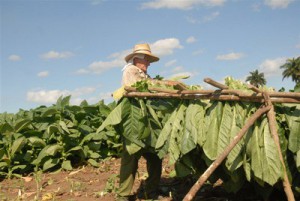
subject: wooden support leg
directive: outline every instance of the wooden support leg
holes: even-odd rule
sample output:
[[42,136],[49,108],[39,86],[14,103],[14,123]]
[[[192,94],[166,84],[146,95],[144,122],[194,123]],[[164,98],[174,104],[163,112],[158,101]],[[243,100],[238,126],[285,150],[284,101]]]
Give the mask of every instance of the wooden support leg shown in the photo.
[[271,101],[270,100],[269,95],[266,93],[264,93],[265,100],[267,105],[272,107],[271,108],[267,113],[267,117],[268,117],[270,131],[273,139],[276,145],[278,153],[279,153],[280,160],[282,164],[284,172],[283,183],[283,187],[288,201],[295,201],[294,195],[289,181],[288,178],[285,165],[283,158],[279,141],[279,137],[277,131],[277,124],[275,114],[274,107]]

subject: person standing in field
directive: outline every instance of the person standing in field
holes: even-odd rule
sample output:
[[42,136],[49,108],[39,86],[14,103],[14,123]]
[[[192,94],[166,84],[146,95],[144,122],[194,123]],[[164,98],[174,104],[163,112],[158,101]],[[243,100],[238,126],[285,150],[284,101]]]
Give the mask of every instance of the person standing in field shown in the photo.
[[[148,176],[145,181],[145,185],[143,191],[144,199],[158,199],[158,188],[160,181],[162,170],[162,159],[159,158],[156,153],[147,151],[147,150],[142,148],[138,152],[131,155],[126,148],[124,141],[123,144],[123,150],[121,159],[120,176],[120,183],[119,188],[117,192],[117,201],[125,200],[129,200],[137,171],[138,167],[138,161],[142,155],[147,161],[147,166]],[[147,79],[152,80],[150,76],[147,74],[147,70],[151,63],[156,62],[160,59],[151,53],[150,45],[146,44],[138,44],[134,46],[133,52],[126,56],[125,59],[127,63],[123,69],[122,86],[130,86],[138,81]]]

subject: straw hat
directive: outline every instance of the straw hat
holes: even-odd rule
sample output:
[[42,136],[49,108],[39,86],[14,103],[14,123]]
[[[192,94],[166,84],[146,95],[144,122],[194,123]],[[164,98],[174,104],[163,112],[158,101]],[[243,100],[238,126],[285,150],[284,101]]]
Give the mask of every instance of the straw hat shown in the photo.
[[147,60],[148,59],[150,63],[153,62],[155,62],[159,60],[159,58],[151,53],[151,50],[149,45],[147,44],[138,44],[134,46],[133,52],[125,57],[125,61],[127,62],[137,54],[143,54],[147,56]]

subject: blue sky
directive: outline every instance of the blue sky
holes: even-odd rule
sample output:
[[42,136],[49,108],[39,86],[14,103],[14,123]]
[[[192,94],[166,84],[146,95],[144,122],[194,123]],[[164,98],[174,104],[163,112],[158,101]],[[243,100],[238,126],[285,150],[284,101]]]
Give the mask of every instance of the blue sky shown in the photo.
[[160,62],[152,63],[149,69],[149,74],[153,76],[160,75],[167,79],[181,74],[190,75],[189,79],[183,81],[187,84],[200,84],[205,90],[210,87],[203,82],[204,77],[209,77],[220,82],[227,76],[244,81],[251,71],[258,70],[265,73],[268,87],[292,89],[295,84],[289,79],[282,80],[282,71],[279,67],[289,58],[299,57],[300,47],[300,0],[151,0],[147,1],[127,0],[79,0],[75,1],[63,0],[50,0],[46,1],[32,0],[0,0],[1,50],[1,63],[0,112],[16,112],[20,109],[29,109],[44,105],[48,106],[56,102],[59,96],[72,95],[71,104],[79,104],[83,99],[92,104],[104,99],[107,104],[112,101],[110,94],[121,86],[122,68],[125,64],[124,58],[137,43],[149,43],[153,53],[160,57]]

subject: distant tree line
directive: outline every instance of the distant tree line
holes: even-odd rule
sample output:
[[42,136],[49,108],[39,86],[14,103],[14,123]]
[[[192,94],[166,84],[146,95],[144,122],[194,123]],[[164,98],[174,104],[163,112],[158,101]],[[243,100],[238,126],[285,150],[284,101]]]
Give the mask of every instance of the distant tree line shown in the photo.
[[[286,63],[279,67],[284,70],[283,71],[282,73],[283,79],[291,77],[293,82],[295,82],[295,87],[294,91],[300,92],[300,56],[296,58],[287,59],[286,62]],[[267,81],[266,81],[264,73],[260,72],[256,69],[257,70],[251,71],[249,76],[246,77],[246,81],[250,83],[252,85],[257,87],[261,86],[266,85]]]

